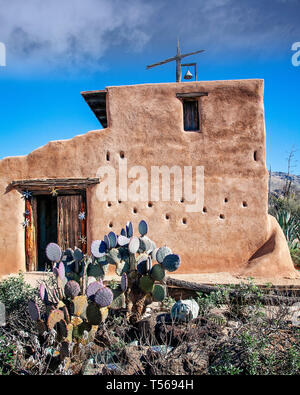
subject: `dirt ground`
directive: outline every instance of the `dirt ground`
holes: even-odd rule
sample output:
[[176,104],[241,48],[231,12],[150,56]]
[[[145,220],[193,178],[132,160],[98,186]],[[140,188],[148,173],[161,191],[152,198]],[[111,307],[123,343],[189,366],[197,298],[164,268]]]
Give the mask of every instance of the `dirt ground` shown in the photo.
[[[170,274],[169,277],[186,281],[194,282],[204,284],[237,284],[241,282],[246,282],[247,278],[233,276],[232,274],[225,272],[221,272],[219,273],[211,273],[189,274]],[[253,279],[253,283],[260,285],[269,284],[285,286],[300,286],[300,270],[298,279],[282,278],[259,278]],[[29,272],[25,274],[25,279],[30,285],[35,286],[39,280],[43,280],[47,273],[37,272]],[[109,281],[112,279],[118,280],[121,278],[116,275],[106,275],[105,280]]]

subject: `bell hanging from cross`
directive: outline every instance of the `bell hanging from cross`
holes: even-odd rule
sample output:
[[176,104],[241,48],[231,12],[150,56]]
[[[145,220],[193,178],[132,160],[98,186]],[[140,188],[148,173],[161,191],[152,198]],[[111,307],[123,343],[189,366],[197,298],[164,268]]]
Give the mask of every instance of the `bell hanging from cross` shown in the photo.
[[189,80],[193,78],[193,76],[191,72],[190,73],[189,68],[184,76],[184,79]]

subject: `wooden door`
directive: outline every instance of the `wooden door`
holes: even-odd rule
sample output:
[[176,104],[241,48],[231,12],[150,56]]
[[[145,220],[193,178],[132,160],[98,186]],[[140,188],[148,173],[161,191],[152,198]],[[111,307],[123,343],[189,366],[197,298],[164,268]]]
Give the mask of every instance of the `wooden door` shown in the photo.
[[[70,248],[74,249],[75,246],[82,249],[85,254],[86,250],[86,208],[85,193],[80,194],[57,196],[57,244],[64,250]],[[85,218],[79,218],[79,213],[84,213]]]

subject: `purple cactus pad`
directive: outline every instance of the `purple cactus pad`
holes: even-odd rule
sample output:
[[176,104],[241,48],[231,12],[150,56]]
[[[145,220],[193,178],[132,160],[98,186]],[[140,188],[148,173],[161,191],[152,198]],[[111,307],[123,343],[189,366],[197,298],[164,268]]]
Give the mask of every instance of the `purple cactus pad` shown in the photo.
[[88,285],[87,289],[86,290],[86,294],[88,298],[92,298],[93,299],[95,295],[100,289],[104,287],[102,280],[98,281],[95,281]]
[[95,301],[101,308],[109,306],[112,303],[113,299],[113,293],[110,289],[106,287],[102,287],[100,290],[99,289],[95,295]]

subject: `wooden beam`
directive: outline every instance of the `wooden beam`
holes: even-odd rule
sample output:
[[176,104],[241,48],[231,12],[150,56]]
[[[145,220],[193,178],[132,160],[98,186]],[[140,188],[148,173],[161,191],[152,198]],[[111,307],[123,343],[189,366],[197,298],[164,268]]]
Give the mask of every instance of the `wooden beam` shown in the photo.
[[195,98],[203,96],[208,96],[208,92],[189,92],[187,93],[176,93],[176,97],[181,99],[182,98]]
[[100,182],[99,178],[67,178],[63,179],[36,179],[24,180],[12,181],[10,185],[12,188],[16,188],[20,191],[24,190],[49,191],[49,188],[55,187],[61,190],[84,189],[88,186],[97,184]]

